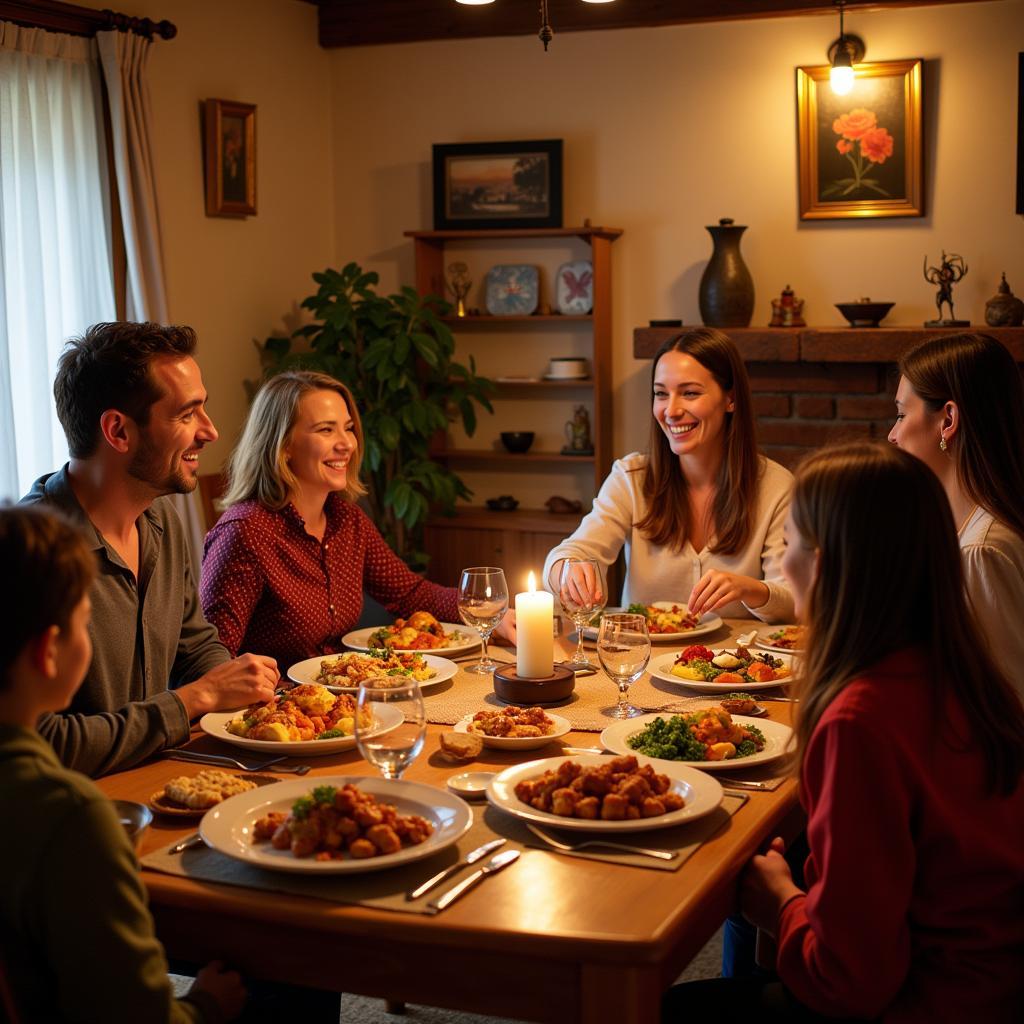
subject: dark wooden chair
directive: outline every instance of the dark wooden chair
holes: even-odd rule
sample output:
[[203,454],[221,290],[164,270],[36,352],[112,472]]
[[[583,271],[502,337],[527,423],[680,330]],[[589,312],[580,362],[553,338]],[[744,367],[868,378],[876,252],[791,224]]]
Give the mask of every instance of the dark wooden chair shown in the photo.
[[198,478],[198,488],[203,514],[205,530],[209,531],[215,524],[219,518],[222,510],[219,506],[219,500],[226,490],[227,478],[222,472],[208,474],[200,474]]

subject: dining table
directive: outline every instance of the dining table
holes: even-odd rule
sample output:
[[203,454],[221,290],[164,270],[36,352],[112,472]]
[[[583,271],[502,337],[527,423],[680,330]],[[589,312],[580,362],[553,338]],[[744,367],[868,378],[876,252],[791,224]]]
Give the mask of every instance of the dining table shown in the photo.
[[[729,775],[749,780],[773,774],[772,788],[735,790],[745,802],[675,870],[657,870],[572,856],[528,845],[514,865],[492,876],[439,914],[417,914],[167,873],[144,864],[147,856],[196,831],[196,823],[157,815],[140,841],[141,875],[159,936],[170,958],[201,964],[217,958],[252,977],[529,1021],[646,1024],[659,1020],[661,996],[736,907],[738,877],[749,859],[778,834],[789,840],[803,827],[795,780],[776,764],[715,775],[730,793]],[[565,747],[599,749],[599,732],[577,729],[540,749],[523,752],[486,748],[470,763],[453,764],[443,755],[438,740],[452,725],[431,720],[431,704],[441,699],[425,693],[428,723],[423,750],[402,778],[444,790],[449,777],[465,771],[496,772],[528,760],[557,756]],[[158,757],[97,781],[108,797],[145,803],[173,777],[201,768]],[[306,759],[310,789],[321,776],[377,776],[376,770],[353,749]],[[692,642],[724,648],[740,633],[765,626],[751,619],[727,619],[717,631]],[[232,755],[244,753],[196,729],[186,749]],[[617,686],[599,673],[577,680],[577,687],[599,688],[614,705]],[[789,724],[794,705],[785,699],[765,700],[769,720]],[[416,864],[421,881],[452,861],[439,853]],[[568,657],[575,645],[565,636],[556,639],[556,656]],[[688,694],[685,689],[664,685],[665,702]],[[515,658],[508,648],[491,647],[498,661]],[[358,877],[381,883],[396,869]],[[654,643],[654,658],[681,648]],[[646,845],[657,845],[658,830],[640,833]],[[462,686],[463,670],[448,686]],[[786,698],[782,688],[763,694]],[[275,778],[275,765],[262,774]],[[488,806],[475,803],[476,816]]]

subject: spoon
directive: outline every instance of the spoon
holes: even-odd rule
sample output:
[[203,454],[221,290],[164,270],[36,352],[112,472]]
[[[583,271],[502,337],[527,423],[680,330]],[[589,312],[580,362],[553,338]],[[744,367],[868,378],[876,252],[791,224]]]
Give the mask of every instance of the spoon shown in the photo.
[[750,633],[738,636],[735,641],[736,645],[739,646],[748,647],[753,644],[758,634],[758,630],[752,630]]

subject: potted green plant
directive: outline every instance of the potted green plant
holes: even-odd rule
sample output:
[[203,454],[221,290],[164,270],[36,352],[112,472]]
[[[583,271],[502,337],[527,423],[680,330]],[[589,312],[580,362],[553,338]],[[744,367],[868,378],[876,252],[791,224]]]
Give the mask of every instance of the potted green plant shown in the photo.
[[489,397],[496,385],[477,374],[472,355],[468,367],[454,360],[454,337],[441,318],[451,308],[440,296],[421,296],[408,285],[388,297],[377,293],[378,274],[364,271],[353,261],[339,271],[331,269],[312,275],[320,289],[301,303],[316,319],[286,337],[269,337],[263,345],[268,376],[289,369],[316,369],[347,384],[358,406],[365,438],[363,476],[373,519],[392,548],[414,568],[423,569],[428,561],[422,545],[423,524],[432,506],[453,515],[456,498],[472,496],[459,476],[430,457],[430,441],[437,432],[447,430],[450,420],[460,418],[468,435],[475,433],[478,405],[493,413]]

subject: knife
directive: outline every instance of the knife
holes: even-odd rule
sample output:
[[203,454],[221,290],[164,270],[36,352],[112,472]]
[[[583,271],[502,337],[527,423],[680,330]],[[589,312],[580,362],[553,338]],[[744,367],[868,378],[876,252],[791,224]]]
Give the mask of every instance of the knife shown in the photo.
[[435,875],[416,888],[406,893],[406,900],[411,901],[420,897],[442,882],[446,880],[464,867],[474,863],[505,844],[507,840],[503,838],[499,838],[486,843],[471,851],[466,857]]
[[487,876],[495,873],[512,863],[520,857],[520,850],[513,849],[501,852],[463,881],[428,903],[429,907],[439,911],[443,910]]
[[202,844],[202,839],[200,834],[197,832],[188,836],[171,847],[168,852],[171,854],[179,854],[188,849]]

